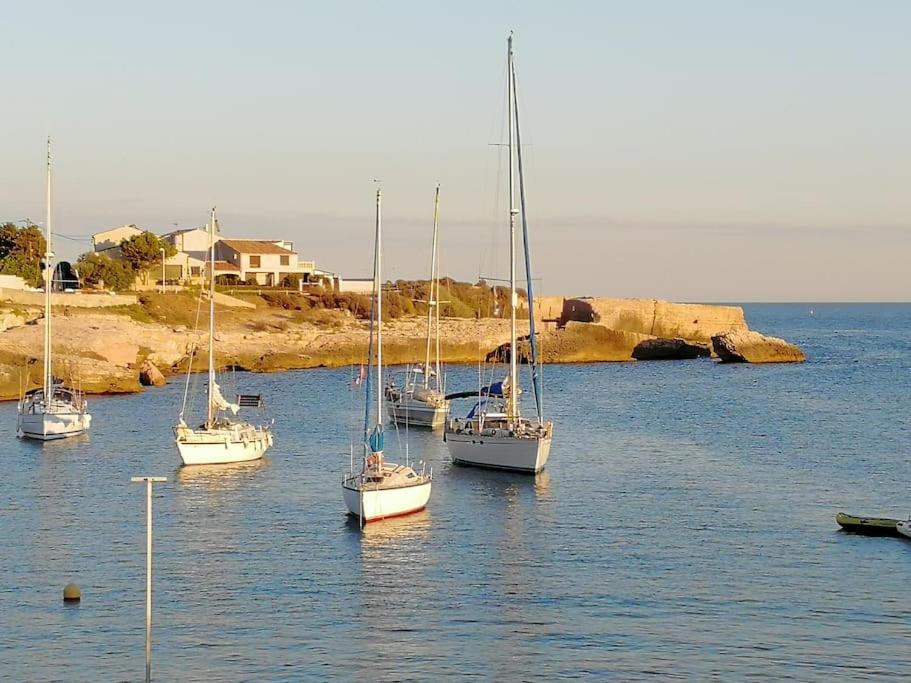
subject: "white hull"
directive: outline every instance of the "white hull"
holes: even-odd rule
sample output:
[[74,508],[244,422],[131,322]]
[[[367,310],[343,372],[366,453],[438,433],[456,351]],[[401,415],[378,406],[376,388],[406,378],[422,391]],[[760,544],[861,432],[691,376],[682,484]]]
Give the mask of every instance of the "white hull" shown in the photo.
[[187,428],[178,428],[176,441],[177,449],[183,465],[207,465],[245,462],[261,459],[272,443],[271,431],[249,427],[245,429],[227,429],[217,428],[210,430],[191,430]]
[[511,436],[504,430],[485,430],[485,434],[467,434],[461,431],[446,431],[445,438],[453,463],[457,464],[531,473],[537,473],[544,469],[549,456],[552,438],[551,434],[541,437],[521,437]]
[[427,506],[431,492],[431,481],[428,477],[423,483],[393,488],[374,488],[368,483],[362,486],[360,482],[360,475],[356,475],[343,482],[343,494],[346,505],[350,514],[361,518],[365,523],[378,520],[401,516],[422,510]]
[[897,531],[901,534],[906,537],[911,538],[911,520],[905,520],[897,522],[896,527]]
[[90,414],[77,412],[45,413],[37,412],[29,414],[20,414],[18,421],[18,434],[23,437],[39,440],[54,440],[81,435],[89,429],[91,418]]
[[389,418],[392,422],[411,426],[428,427],[434,429],[442,427],[445,423],[449,412],[449,403],[436,407],[420,401],[411,400],[406,398],[399,402],[388,401],[386,405]]

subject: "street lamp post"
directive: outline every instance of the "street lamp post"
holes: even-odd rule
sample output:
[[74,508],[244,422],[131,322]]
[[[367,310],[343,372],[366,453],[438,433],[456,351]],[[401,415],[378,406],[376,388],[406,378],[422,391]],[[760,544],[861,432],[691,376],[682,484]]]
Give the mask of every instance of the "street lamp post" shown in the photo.
[[162,288],[161,290],[163,294],[166,288],[165,279],[165,249],[160,247],[162,270],[162,276],[161,280],[162,284]]
[[146,482],[147,503],[146,507],[147,529],[147,564],[146,587],[146,641],[145,645],[146,665],[145,682],[150,683],[151,679],[151,630],[152,594],[152,484],[166,481],[166,477],[141,476],[131,477],[131,482],[136,483]]

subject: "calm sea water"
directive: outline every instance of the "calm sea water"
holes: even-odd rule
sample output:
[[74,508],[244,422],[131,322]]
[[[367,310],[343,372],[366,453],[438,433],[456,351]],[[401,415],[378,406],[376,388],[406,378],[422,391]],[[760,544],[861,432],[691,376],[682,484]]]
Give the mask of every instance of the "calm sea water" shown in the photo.
[[[128,481],[132,474],[166,475],[155,496],[155,620],[153,677],[160,681],[422,680],[461,676],[492,680],[551,680],[564,677],[815,680],[906,677],[911,669],[911,604],[908,600],[911,541],[857,537],[838,532],[832,516],[839,510],[906,516],[911,510],[911,305],[754,305],[745,307],[752,327],[791,339],[807,350],[809,363],[789,366],[721,366],[708,361],[547,367],[546,409],[558,424],[549,467],[537,478],[452,467],[439,437],[411,431],[410,457],[423,457],[436,475],[430,508],[423,514],[357,529],[345,516],[340,483],[360,394],[352,393],[348,370],[319,370],[277,375],[237,375],[243,389],[267,394],[276,420],[276,445],[263,462],[245,467],[180,471],[169,433],[183,388],[177,383],[137,396],[93,399],[94,426],[88,439],[42,446],[14,438],[15,405],[0,405],[0,679],[12,681],[141,681],[144,668],[144,487]],[[451,368],[448,386],[476,386],[475,368]],[[72,579],[83,588],[79,607],[62,605],[61,588]],[[388,455],[402,459],[401,441],[393,438]]]

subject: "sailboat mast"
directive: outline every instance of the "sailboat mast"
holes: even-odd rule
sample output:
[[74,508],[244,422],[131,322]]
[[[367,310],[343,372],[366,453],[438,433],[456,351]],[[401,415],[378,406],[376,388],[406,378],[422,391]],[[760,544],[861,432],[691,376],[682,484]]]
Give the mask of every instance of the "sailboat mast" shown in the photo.
[[[438,275],[436,271],[437,267],[438,212],[440,187],[437,183],[435,194],[433,218],[433,229],[431,258],[430,289],[428,305],[427,339],[426,344],[426,355],[424,367],[424,387],[429,389],[430,381],[430,370],[431,348],[435,310],[439,305],[439,288],[437,280]],[[437,319],[437,335],[438,333],[438,316]],[[437,356],[437,365],[439,360]]]
[[381,241],[382,237],[381,226],[381,190],[378,188],[376,198],[376,234],[375,239],[376,243],[375,250],[375,286],[377,301],[377,313],[376,317],[377,331],[377,381],[376,385],[377,395],[377,425],[381,424],[383,419],[383,393],[384,395],[382,368],[382,287],[381,260]]
[[514,109],[514,85],[512,73],[512,63],[513,57],[511,33],[508,39],[508,146],[509,153],[508,174],[509,209],[510,249],[510,327],[511,331],[510,346],[510,368],[508,413],[511,420],[517,419],[519,415],[517,356],[517,323],[516,310],[517,304],[516,281],[516,216],[518,211],[515,205],[514,176],[514,123],[512,113]]
[[51,154],[51,140],[48,136],[47,143],[46,182],[46,208],[45,231],[46,246],[44,258],[45,304],[44,357],[43,380],[45,405],[48,405],[52,397],[52,389],[53,378],[51,349],[52,345],[51,324],[52,315],[51,306],[51,293],[53,281],[52,248],[52,209],[51,205],[52,189]]
[[213,421],[214,393],[215,385],[214,340],[215,308],[214,297],[215,289],[214,285],[215,279],[215,242],[214,238],[216,218],[216,210],[213,206],[210,214],[209,233],[209,250],[210,254],[209,281],[209,329],[208,352],[208,383],[207,416],[206,426],[210,427]]
[[511,68],[511,79],[514,96],[514,110],[511,114],[515,120],[516,148],[517,167],[519,182],[519,195],[521,212],[527,294],[529,325],[529,336],[530,362],[532,370],[532,380],[537,414],[539,422],[543,423],[543,406],[541,381],[539,375],[538,354],[534,302],[535,304],[528,227],[528,221],[522,157],[522,148],[517,97],[517,85],[514,61]]

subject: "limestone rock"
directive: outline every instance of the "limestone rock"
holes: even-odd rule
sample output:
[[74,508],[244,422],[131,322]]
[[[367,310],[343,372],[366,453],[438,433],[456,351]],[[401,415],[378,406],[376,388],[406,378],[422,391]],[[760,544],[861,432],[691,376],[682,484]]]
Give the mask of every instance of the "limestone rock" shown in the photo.
[[611,329],[668,338],[679,338],[708,342],[713,335],[748,329],[742,308],[734,306],[674,303],[653,299],[617,299],[602,297],[592,298],[565,298],[560,320],[565,324],[570,321],[597,324]]
[[88,350],[92,351],[103,359],[117,366],[126,367],[135,363],[139,352],[139,347],[137,344],[113,339],[106,335],[101,335],[92,340],[88,346]]
[[754,331],[739,331],[712,336],[712,343],[714,351],[723,362],[773,363],[786,362],[802,362],[806,360],[804,353],[797,346],[779,338],[766,336]]
[[164,386],[167,382],[165,377],[157,367],[150,360],[144,360],[140,367],[139,374],[139,382],[144,386]]
[[643,340],[636,345],[632,352],[632,357],[638,360],[670,360],[691,359],[703,357],[710,357],[711,351],[707,344],[696,342],[691,342],[678,338],[673,339],[661,338]]
[[37,315],[29,315],[22,313],[10,311],[0,312],[0,332],[27,324],[31,320],[37,318]]

